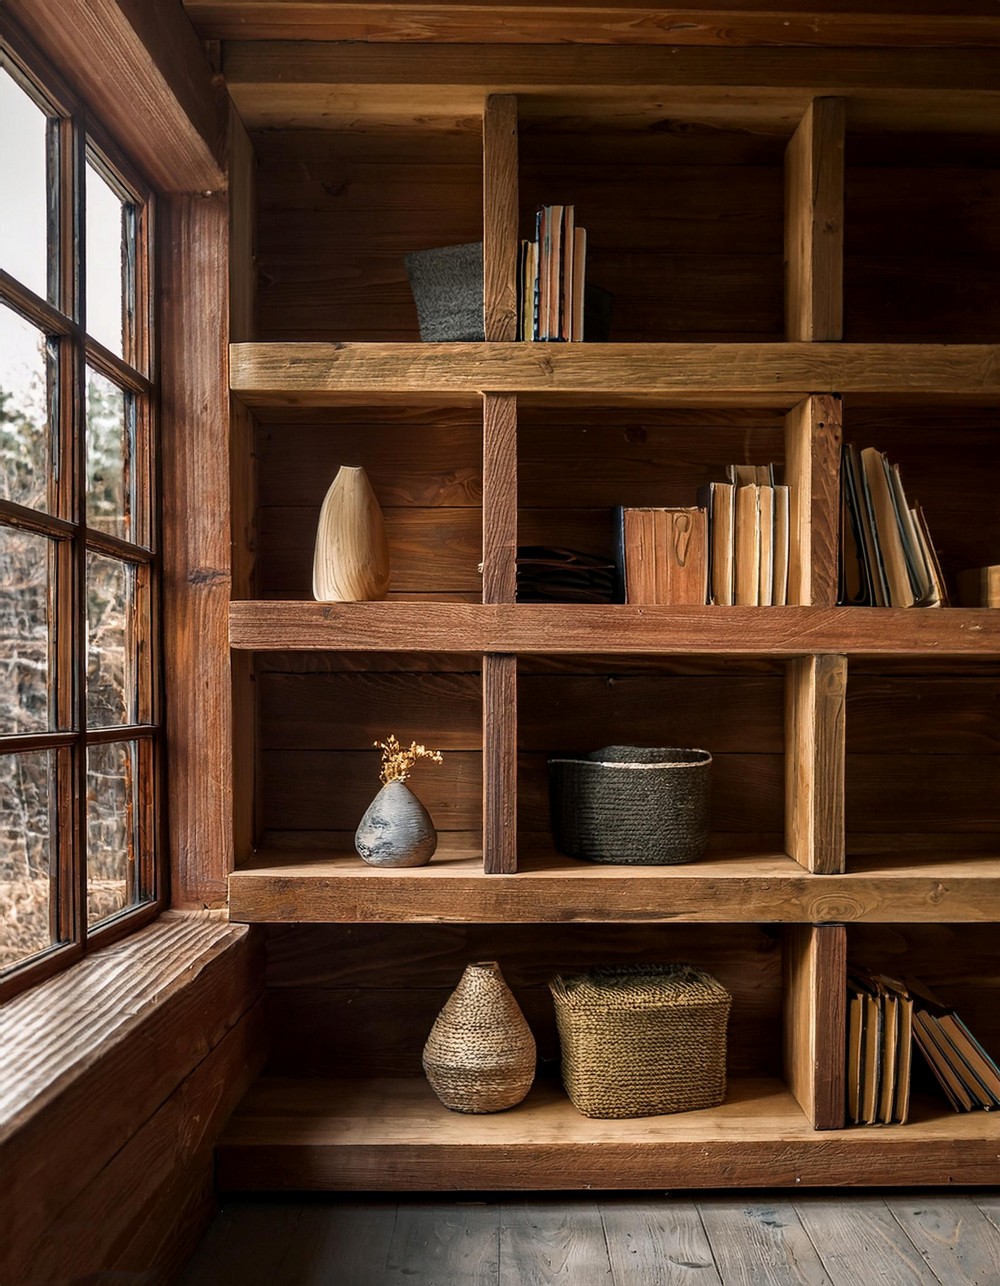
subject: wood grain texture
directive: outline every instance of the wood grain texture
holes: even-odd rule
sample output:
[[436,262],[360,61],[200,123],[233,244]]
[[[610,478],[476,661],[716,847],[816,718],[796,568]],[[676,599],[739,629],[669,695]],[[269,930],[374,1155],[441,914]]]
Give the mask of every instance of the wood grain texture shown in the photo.
[[942,610],[847,608],[677,608],[588,605],[492,605],[431,602],[334,605],[302,602],[235,602],[230,609],[230,641],[234,648],[254,650],[314,650],[393,652],[403,646],[425,652],[659,655],[674,653],[742,657],[763,653],[779,659],[826,652],[889,656],[933,655],[937,658],[991,656],[997,652],[997,615],[989,609]]
[[847,106],[843,98],[826,97],[813,100],[787,146],[785,169],[785,337],[792,341],[840,341],[843,330],[844,148]]
[[770,1199],[751,1203],[737,1211],[723,1198],[698,1199],[697,1208],[723,1281],[745,1283],[764,1281],[779,1286],[834,1286],[836,1282],[828,1276],[813,1244],[790,1201]]
[[652,3],[616,7],[583,3],[532,5],[515,3],[469,6],[445,4],[318,4],[303,0],[287,0],[278,7],[270,0],[185,0],[185,8],[204,38],[218,39],[465,43],[486,42],[555,44],[562,43],[706,45],[967,46],[983,47],[1000,44],[995,12],[984,8],[954,7],[946,14],[912,3],[903,12],[869,4],[864,12],[833,12],[801,3],[771,3],[766,13],[741,4],[696,3],[669,9]]
[[137,0],[7,0],[4,12],[14,18],[60,70],[105,127],[156,187],[165,193],[224,188],[224,107],[198,39],[178,5],[169,4],[147,5]]
[[786,930],[783,960],[785,983],[784,1036],[785,1078],[806,1116],[817,1130],[837,1130],[844,1126],[845,1098],[845,1061],[847,937],[844,925],[797,925]]
[[816,395],[798,404],[785,416],[785,480],[790,486],[790,539],[789,600],[797,604],[830,607],[836,603],[838,594],[840,501],[840,464],[843,416],[841,399],[832,395]]
[[482,682],[483,686],[483,870],[488,875],[508,874],[517,870],[518,782],[517,759],[517,662],[514,656],[487,654],[483,658]]
[[773,847],[747,852],[736,837],[732,848],[711,850],[709,857],[688,867],[626,869],[579,862],[556,854],[535,836],[521,843],[516,875],[482,878],[481,841],[479,834],[447,833],[430,867],[391,877],[372,872],[353,852],[352,832],[315,836],[308,848],[265,849],[230,876],[231,916],[237,921],[280,923],[401,923],[412,920],[430,923],[598,922],[671,923],[869,921],[875,923],[933,922],[944,916],[951,922],[991,922],[1000,912],[996,883],[997,855],[955,857],[948,839],[940,837],[938,853],[918,853],[907,843],[902,853],[853,859],[845,875],[813,875]]
[[821,655],[790,660],[786,680],[785,769],[785,810],[787,852],[811,872],[835,873],[844,871],[845,851],[844,824],[845,774],[845,711],[848,664],[843,656]]
[[927,1265],[917,1247],[894,1216],[891,1207],[892,1198],[857,1193],[849,1204],[839,1208],[818,1198],[804,1195],[794,1202],[794,1209],[817,1251],[831,1282],[844,1286],[939,1286],[939,1281],[960,1281],[955,1277],[938,1278]]
[[480,1117],[448,1116],[420,1077],[371,1082],[259,1081],[228,1125],[216,1155],[221,1189],[437,1190],[459,1186],[471,1189],[661,1188],[666,1174],[677,1187],[701,1188],[735,1184],[779,1188],[800,1186],[901,1185],[918,1171],[926,1183],[996,1183],[995,1123],[985,1114],[919,1113],[906,1129],[894,1131],[855,1130],[816,1134],[780,1081],[730,1081],[727,1100],[720,1108],[635,1121],[594,1121],[581,1117],[557,1089],[538,1082],[520,1111]]
[[560,396],[586,404],[598,393],[608,404],[627,405],[630,397],[656,397],[673,405],[754,406],[791,407],[816,389],[836,389],[845,394],[864,394],[898,402],[936,398],[959,403],[987,403],[1000,395],[1000,362],[991,345],[777,344],[573,344],[540,346],[525,344],[268,344],[233,344],[230,361],[232,389],[250,405],[320,406],[351,398],[367,403],[412,396],[469,399],[485,391],[539,394],[557,401]]
[[511,394],[487,394],[483,397],[483,603],[513,603],[516,599],[516,564],[518,540],[518,478],[517,401]]
[[568,1286],[572,1283],[608,1281],[612,1273],[600,1210],[596,1203],[571,1213],[557,1208],[538,1207],[527,1200],[511,1199],[503,1203],[500,1213],[499,1242],[500,1258],[498,1278],[499,1286],[547,1286],[550,1282]]
[[[163,479],[164,647],[172,676],[167,688],[167,772],[172,904],[178,907],[224,906],[226,875],[233,865],[232,689],[226,643],[226,621],[231,583],[231,543],[226,516],[230,505],[229,404],[224,388],[228,326],[228,200],[223,196],[184,196],[172,200],[161,223],[162,289],[160,339],[163,354],[161,428],[163,458],[172,462]],[[190,300],[199,299],[201,307],[192,311]]]
[[[0,1253],[0,1268],[5,1280],[20,1281],[36,1247],[63,1225],[76,1202],[141,1131],[159,1107],[239,1023],[260,992],[262,960],[255,943],[236,927],[205,917],[168,914],[140,934],[92,956],[72,970],[10,1003],[4,1011],[4,1047],[18,1073],[5,1081],[0,1165],[5,1191],[17,1194],[16,1236],[7,1238]],[[107,1217],[107,1230],[119,1237],[139,1207],[122,1196],[118,1217]],[[171,1212],[175,1217],[185,1204],[178,1193]]]
[[615,1286],[626,1286],[631,1281],[656,1281],[661,1286],[723,1286],[703,1224],[693,1202],[675,1198],[657,1197],[601,1200],[600,1211]]
[[500,1245],[500,1212],[480,1204],[470,1204],[450,1214],[442,1213],[430,1201],[402,1205],[397,1212],[382,1274],[377,1280],[387,1286],[408,1286],[413,1280],[444,1281],[482,1286],[496,1282],[499,1271]]
[[487,340],[512,341],[516,339],[517,323],[518,151],[517,96],[489,94],[486,98],[483,111],[483,232],[484,254],[484,332]]
[[893,1194],[884,1199],[888,1210],[903,1232],[918,1250],[923,1262],[938,1281],[953,1283],[957,1286],[971,1286],[1000,1276],[1000,1237],[997,1230],[974,1200],[960,1196],[927,1194],[925,1199]]

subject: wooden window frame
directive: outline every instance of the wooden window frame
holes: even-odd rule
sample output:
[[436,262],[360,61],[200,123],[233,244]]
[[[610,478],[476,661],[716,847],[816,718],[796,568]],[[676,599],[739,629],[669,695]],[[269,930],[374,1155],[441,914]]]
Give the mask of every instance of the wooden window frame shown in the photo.
[[[19,33],[0,23],[0,65],[23,86],[55,123],[50,129],[59,138],[50,167],[50,241],[57,249],[49,268],[48,299],[43,299],[0,268],[0,302],[46,334],[58,348],[55,412],[58,459],[49,462],[56,475],[49,513],[0,498],[0,524],[53,540],[56,575],[50,615],[55,624],[55,730],[0,736],[0,754],[55,751],[55,868],[52,873],[50,913],[53,944],[4,970],[0,977],[0,1002],[150,923],[167,905],[169,864],[163,818],[164,757],[158,413],[159,396],[156,312],[155,199],[152,190],[52,67]],[[87,747],[104,744],[136,745],[138,776],[132,790],[141,807],[133,825],[137,862],[132,888],[140,898],[92,928],[87,923]],[[134,567],[135,643],[140,669],[136,681],[138,707],[131,722],[96,729],[87,727],[87,553],[103,554]],[[86,333],[86,180],[88,163],[136,208],[133,323],[120,358]],[[88,368],[126,392],[134,417],[131,540],[87,527],[86,383]]]

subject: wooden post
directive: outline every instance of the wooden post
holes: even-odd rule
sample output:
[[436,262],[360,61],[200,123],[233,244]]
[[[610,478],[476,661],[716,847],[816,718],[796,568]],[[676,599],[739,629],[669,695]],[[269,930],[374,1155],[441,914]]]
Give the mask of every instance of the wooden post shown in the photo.
[[842,1128],[845,1122],[846,994],[847,931],[843,925],[795,925],[786,927],[784,938],[784,1075],[796,1100],[817,1131]]
[[785,295],[786,339],[794,341],[834,341],[843,337],[843,249],[845,100],[832,97],[813,99],[789,143],[785,159]]
[[809,871],[817,873],[843,873],[845,852],[844,821],[845,707],[847,670],[846,657],[835,655],[819,655],[793,659],[787,663],[785,713],[785,807],[786,847],[788,854]]
[[483,690],[483,835],[484,870],[488,874],[511,873],[517,870],[517,658],[511,655],[485,654],[483,658],[482,682]]
[[484,280],[484,330],[486,340],[511,341],[516,339],[517,315],[516,271],[518,219],[518,167],[517,100],[515,95],[489,95],[485,102],[483,118],[483,186]]
[[785,478],[790,487],[790,556],[788,602],[797,605],[834,606],[837,600],[840,497],[839,479],[842,430],[842,402],[836,395],[814,395],[797,404],[785,417]]
[[[230,337],[233,342],[251,341],[255,336],[255,256],[256,228],[255,155],[250,139],[235,109],[230,110],[230,173],[229,196],[230,238]],[[255,417],[243,403],[230,398],[230,480],[232,543],[232,597],[240,601],[255,597],[256,505]],[[258,745],[254,653],[232,652],[234,856],[237,865],[248,860],[256,838],[256,794]]]

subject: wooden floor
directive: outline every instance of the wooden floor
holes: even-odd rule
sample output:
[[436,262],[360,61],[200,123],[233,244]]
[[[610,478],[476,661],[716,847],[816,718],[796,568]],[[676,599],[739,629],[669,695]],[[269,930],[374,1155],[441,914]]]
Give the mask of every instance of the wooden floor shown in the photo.
[[977,1189],[959,1193],[934,1189],[904,1193],[801,1193],[792,1199],[759,1192],[687,1198],[669,1194],[469,1197],[228,1197],[178,1286],[506,1286],[849,1286],[1000,1286],[1000,1192]]

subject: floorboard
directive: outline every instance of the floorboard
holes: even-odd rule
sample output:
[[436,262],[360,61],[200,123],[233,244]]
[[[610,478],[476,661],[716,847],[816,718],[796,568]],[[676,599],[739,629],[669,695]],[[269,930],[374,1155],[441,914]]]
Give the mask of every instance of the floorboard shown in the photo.
[[177,1286],[385,1286],[841,1286],[1000,1286],[1000,1194],[995,1189],[801,1192],[789,1199],[764,1192],[700,1194],[660,1193],[387,1195],[295,1194],[228,1197]]

